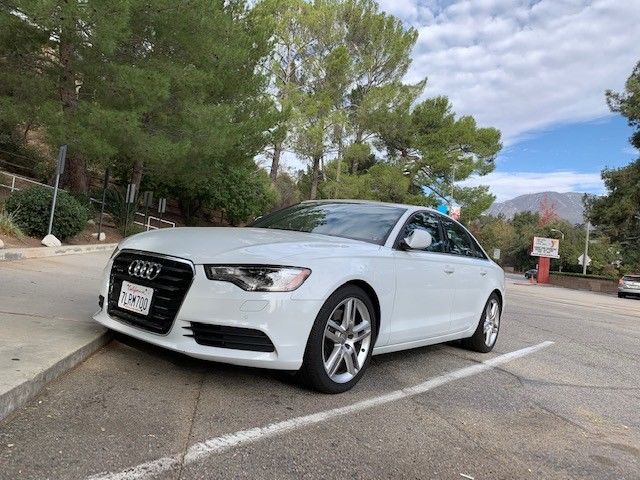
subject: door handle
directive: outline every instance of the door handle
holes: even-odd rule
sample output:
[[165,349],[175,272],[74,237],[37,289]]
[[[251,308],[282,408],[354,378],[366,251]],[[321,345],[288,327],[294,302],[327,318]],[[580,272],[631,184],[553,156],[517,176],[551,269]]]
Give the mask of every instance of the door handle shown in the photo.
[[488,272],[487,271],[486,269],[482,269],[481,268],[480,273],[482,276],[486,276]]
[[453,274],[455,271],[456,270],[452,267],[448,265],[447,264],[444,268],[444,272],[447,274]]

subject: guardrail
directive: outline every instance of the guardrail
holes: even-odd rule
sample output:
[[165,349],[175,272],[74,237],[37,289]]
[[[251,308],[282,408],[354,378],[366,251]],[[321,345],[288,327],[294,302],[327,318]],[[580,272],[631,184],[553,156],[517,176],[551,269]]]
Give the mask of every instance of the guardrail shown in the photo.
[[[4,178],[8,178],[8,184],[0,183],[0,187],[3,187],[9,189],[11,193],[21,190],[16,184],[19,182],[26,182],[30,184],[46,187],[50,189],[55,188],[50,185],[45,184],[25,177],[0,170],[0,179]],[[145,217],[145,223],[135,220],[134,219],[134,224],[144,227],[146,231],[155,230],[162,228],[175,228],[176,224],[173,222],[160,218],[152,216],[147,216],[141,212],[135,212],[135,215]],[[94,203],[100,206],[103,204],[101,200],[89,197],[90,202]],[[166,225],[165,227],[152,225],[152,221],[162,225]],[[60,190],[64,190],[61,187]]]
[[16,185],[17,181],[21,181],[36,185],[42,186],[53,189],[53,187],[22,176],[9,173],[8,172],[0,171],[1,178],[4,177],[9,177],[9,184],[0,183],[0,187],[4,187],[10,189],[11,192],[18,191],[21,189]]
[[[136,220],[135,219],[133,223],[140,226],[145,227],[146,231],[152,230],[156,230],[162,228],[157,226],[151,225],[151,220],[155,221],[159,223],[169,225],[163,228],[175,228],[176,224],[173,222],[166,220],[153,216],[146,216],[146,223],[143,223]],[[136,212],[135,215],[145,217],[145,214],[141,212]]]

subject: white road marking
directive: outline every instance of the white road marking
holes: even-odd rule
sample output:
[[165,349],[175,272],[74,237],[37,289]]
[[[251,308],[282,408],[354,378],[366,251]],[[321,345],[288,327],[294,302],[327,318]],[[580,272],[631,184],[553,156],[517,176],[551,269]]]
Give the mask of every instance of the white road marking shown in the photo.
[[435,377],[417,385],[360,401],[350,405],[278,422],[262,427],[257,427],[212,438],[191,446],[184,456],[180,455],[170,456],[151,461],[117,472],[100,473],[92,476],[86,480],[134,480],[156,476],[179,467],[182,463],[189,464],[226,451],[238,446],[243,445],[339,417],[423,393],[456,380],[466,378],[514,360],[534,353],[553,344],[551,340],[539,344],[494,357],[485,361]]

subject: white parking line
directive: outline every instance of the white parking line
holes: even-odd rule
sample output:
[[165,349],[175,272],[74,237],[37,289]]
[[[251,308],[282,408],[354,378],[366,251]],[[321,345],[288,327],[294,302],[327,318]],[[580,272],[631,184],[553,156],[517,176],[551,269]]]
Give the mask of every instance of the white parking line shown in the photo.
[[206,458],[215,454],[224,452],[234,447],[246,444],[335,418],[423,393],[456,380],[469,377],[519,358],[527,356],[553,344],[551,340],[536,345],[494,357],[485,361],[435,377],[417,385],[399,390],[341,407],[291,419],[275,423],[262,427],[257,427],[228,434],[210,439],[193,445],[189,448],[184,456],[180,455],[165,457],[151,461],[117,472],[100,473],[92,476],[86,480],[132,480],[153,477],[165,472],[179,467],[182,463],[189,464]]

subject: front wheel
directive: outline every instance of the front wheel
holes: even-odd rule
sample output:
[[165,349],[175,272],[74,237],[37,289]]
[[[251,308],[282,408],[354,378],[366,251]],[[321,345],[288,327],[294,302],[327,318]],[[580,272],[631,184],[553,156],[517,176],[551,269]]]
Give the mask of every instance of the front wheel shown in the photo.
[[320,310],[310,333],[305,353],[302,367],[298,374],[301,380],[313,389],[326,393],[341,393],[350,389],[360,380],[369,363],[376,332],[376,323],[375,310],[369,296],[359,287],[349,285],[338,290],[330,296]]
[[484,353],[490,352],[495,345],[499,332],[501,316],[501,303],[498,295],[494,291],[489,298],[481,315],[477,328],[472,336],[463,340],[463,346],[472,350]]

